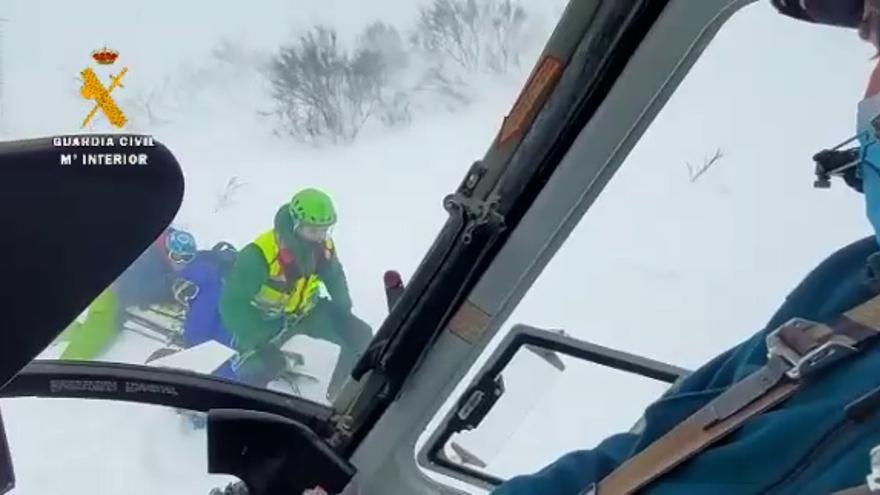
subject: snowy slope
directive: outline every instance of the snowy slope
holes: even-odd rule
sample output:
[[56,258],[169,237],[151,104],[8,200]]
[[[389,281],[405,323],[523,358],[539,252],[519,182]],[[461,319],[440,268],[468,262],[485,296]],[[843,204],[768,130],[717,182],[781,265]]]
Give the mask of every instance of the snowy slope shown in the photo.
[[100,495],[154,495],[158,493],[207,494],[213,487],[222,486],[235,478],[207,474],[207,442],[205,430],[195,431],[185,430],[181,417],[168,408],[99,401],[21,398],[3,400],[2,405],[18,483],[13,493],[17,495],[89,494]]
[[[276,209],[298,188],[310,185],[326,188],[336,199],[342,220],[333,235],[348,273],[356,312],[377,327],[387,312],[380,280],[385,269],[396,268],[408,279],[446,218],[441,204],[443,196],[455,189],[469,164],[484,153],[531,66],[531,57],[520,72],[478,88],[478,104],[457,114],[442,113],[419,115],[411,127],[391,131],[371,130],[352,146],[316,149],[277,140],[269,135],[266,123],[254,113],[266,108],[260,85],[252,75],[238,75],[206,88],[195,88],[182,112],[172,114],[172,122],[156,128],[134,128],[154,135],[172,150],[182,165],[187,185],[184,202],[175,225],[190,229],[204,247],[223,239],[242,246],[270,227]],[[121,52],[119,63],[129,67],[125,91],[148,91],[169,74],[173,77],[183,68],[197,68],[207,52],[222,39],[231,39],[255,50],[273,50],[299,29],[321,21],[334,26],[349,40],[370,21],[379,19],[404,27],[414,19],[416,2],[393,0],[363,4],[349,1],[289,2],[267,0],[213,12],[214,4],[160,0],[145,8],[97,0],[71,5],[27,0],[3,4],[1,15],[11,19],[5,30],[4,107],[8,114],[6,139],[75,132],[86,110],[77,93],[77,73],[88,64],[91,50],[106,45]],[[20,480],[15,494],[136,493],[202,493],[223,483],[204,475],[204,435],[181,435],[174,413],[160,408],[68,401],[23,400],[1,401]],[[141,363],[154,347],[131,335],[125,335],[103,359]],[[219,197],[231,177],[243,184],[231,204],[217,211]],[[561,2],[535,2],[537,16],[545,9],[548,24],[556,21]],[[92,131],[109,131],[98,123]]]
[[[813,191],[810,156],[818,149],[841,141],[852,133],[854,106],[870,68],[867,51],[846,31],[808,27],[779,18],[764,4],[743,10],[725,27],[628,159],[621,170],[509,321],[564,328],[577,337],[692,368],[757,329],[806,270],[837,246],[868,233],[859,198],[840,185],[829,191]],[[150,130],[177,155],[187,179],[185,202],[175,223],[192,230],[205,246],[224,239],[242,245],[269,227],[276,208],[302,185],[326,187],[337,200],[342,219],[334,235],[349,276],[356,312],[377,327],[386,313],[380,274],[395,267],[408,279],[445,219],[441,198],[455,188],[467,166],[483,154],[527,73],[528,63],[519,74],[484,84],[478,104],[458,113],[419,115],[412,127],[391,131],[371,131],[352,146],[314,149],[272,139],[253,111],[262,107],[258,84],[248,76],[229,81],[232,88],[210,87],[196,92],[192,108],[169,124]],[[90,51],[105,44],[121,51],[120,62],[130,66],[130,89],[148,88],[180,64],[195,64],[222,36],[244,42],[255,49],[270,49],[289,38],[294,29],[320,21],[336,25],[348,38],[376,17],[402,26],[415,14],[409,0],[292,2],[262,0],[214,11],[214,3],[159,0],[147,8],[96,0],[67,4],[17,0],[0,8],[10,21],[5,30],[5,85],[8,139],[75,131],[84,111],[76,95],[76,74],[86,65]],[[184,468],[202,469],[204,440],[180,435],[168,410],[65,402],[63,410],[48,401],[2,401],[21,482],[17,493],[206,493],[205,477],[182,475]],[[567,449],[590,446],[608,433],[631,427],[643,405],[657,392],[654,386],[634,385],[612,376],[564,375],[548,393],[543,412],[554,415],[574,411],[567,421],[539,422],[539,409],[510,437],[494,463],[505,475],[532,469]],[[720,146],[726,156],[695,184],[688,181],[686,162],[698,164]],[[216,211],[218,197],[232,176],[244,183],[231,205]],[[559,13],[558,3],[532,1],[529,5],[550,20]],[[142,348],[120,347],[114,359],[138,361]],[[85,472],[99,476],[104,488],[86,487]],[[171,465],[161,464],[157,452],[173,452]]]

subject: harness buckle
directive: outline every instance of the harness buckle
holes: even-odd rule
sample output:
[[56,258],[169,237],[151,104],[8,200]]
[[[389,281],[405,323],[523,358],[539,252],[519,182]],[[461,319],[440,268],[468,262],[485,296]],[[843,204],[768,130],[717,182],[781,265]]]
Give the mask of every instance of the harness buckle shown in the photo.
[[[770,332],[765,339],[769,358],[780,356],[791,367],[785,372],[789,378],[798,380],[815,372],[831,365],[846,357],[858,352],[856,348],[834,335],[823,342],[818,340],[809,333],[811,329],[823,324],[800,318],[794,318]],[[801,354],[787,343],[786,336],[792,336],[796,333],[805,336],[815,343],[806,354]]]

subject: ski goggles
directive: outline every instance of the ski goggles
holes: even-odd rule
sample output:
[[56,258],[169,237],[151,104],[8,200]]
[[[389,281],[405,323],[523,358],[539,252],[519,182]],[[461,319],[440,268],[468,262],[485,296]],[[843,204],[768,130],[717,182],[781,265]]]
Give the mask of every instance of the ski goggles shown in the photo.
[[299,235],[308,240],[315,242],[321,242],[329,239],[332,228],[332,226],[299,225],[296,230]]
[[196,257],[196,253],[192,252],[176,251],[169,251],[167,255],[170,261],[176,264],[187,264],[193,261]]

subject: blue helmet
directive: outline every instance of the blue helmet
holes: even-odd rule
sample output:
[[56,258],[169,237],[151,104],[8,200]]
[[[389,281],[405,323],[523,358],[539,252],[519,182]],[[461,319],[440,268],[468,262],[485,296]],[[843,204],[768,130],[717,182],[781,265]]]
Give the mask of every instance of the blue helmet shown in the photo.
[[173,229],[170,228],[165,238],[165,250],[168,257],[171,261],[177,264],[187,264],[194,260],[197,250],[196,241],[193,235],[185,231]]

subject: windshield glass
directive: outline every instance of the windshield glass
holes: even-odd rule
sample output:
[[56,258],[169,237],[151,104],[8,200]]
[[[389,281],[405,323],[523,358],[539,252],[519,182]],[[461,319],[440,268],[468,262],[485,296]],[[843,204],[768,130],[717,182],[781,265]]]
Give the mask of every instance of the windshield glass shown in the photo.
[[[328,402],[387,314],[383,276],[392,269],[408,280],[446,219],[441,199],[456,188],[468,166],[485,152],[560,14],[565,2],[486,0],[280,2],[269,0],[225,5],[220,9],[164,0],[149,5],[92,0],[77,4],[23,0],[3,3],[2,11],[2,69],[0,131],[4,139],[83,134],[116,136],[115,146],[126,146],[120,135],[146,135],[167,146],[180,162],[186,181],[185,198],[172,226],[43,353],[40,358],[110,361],[184,368]],[[149,166],[88,155],[88,141],[68,141],[81,152],[65,158],[75,167]]]
[[[872,234],[862,196],[837,177],[829,189],[815,188],[813,154],[840,144],[856,134],[856,109],[876,63],[874,50],[851,30],[813,25],[782,16],[767,2],[754,2],[735,12],[722,26],[621,165],[619,169],[508,318],[493,342],[498,344],[518,322],[549,330],[562,329],[572,337],[693,370],[761,330],[795,287],[819,262],[844,246]],[[592,448],[611,435],[629,430],[663,389],[632,374],[602,372],[597,365],[585,362],[583,367],[596,370],[592,377],[576,371],[562,374],[555,382],[543,384],[527,416],[496,429],[505,437],[492,439],[497,455],[481,456],[488,472],[504,478],[541,469],[567,451]],[[478,442],[461,444],[477,454],[488,440],[480,437]],[[540,442],[534,441],[536,428],[541,428]]]

